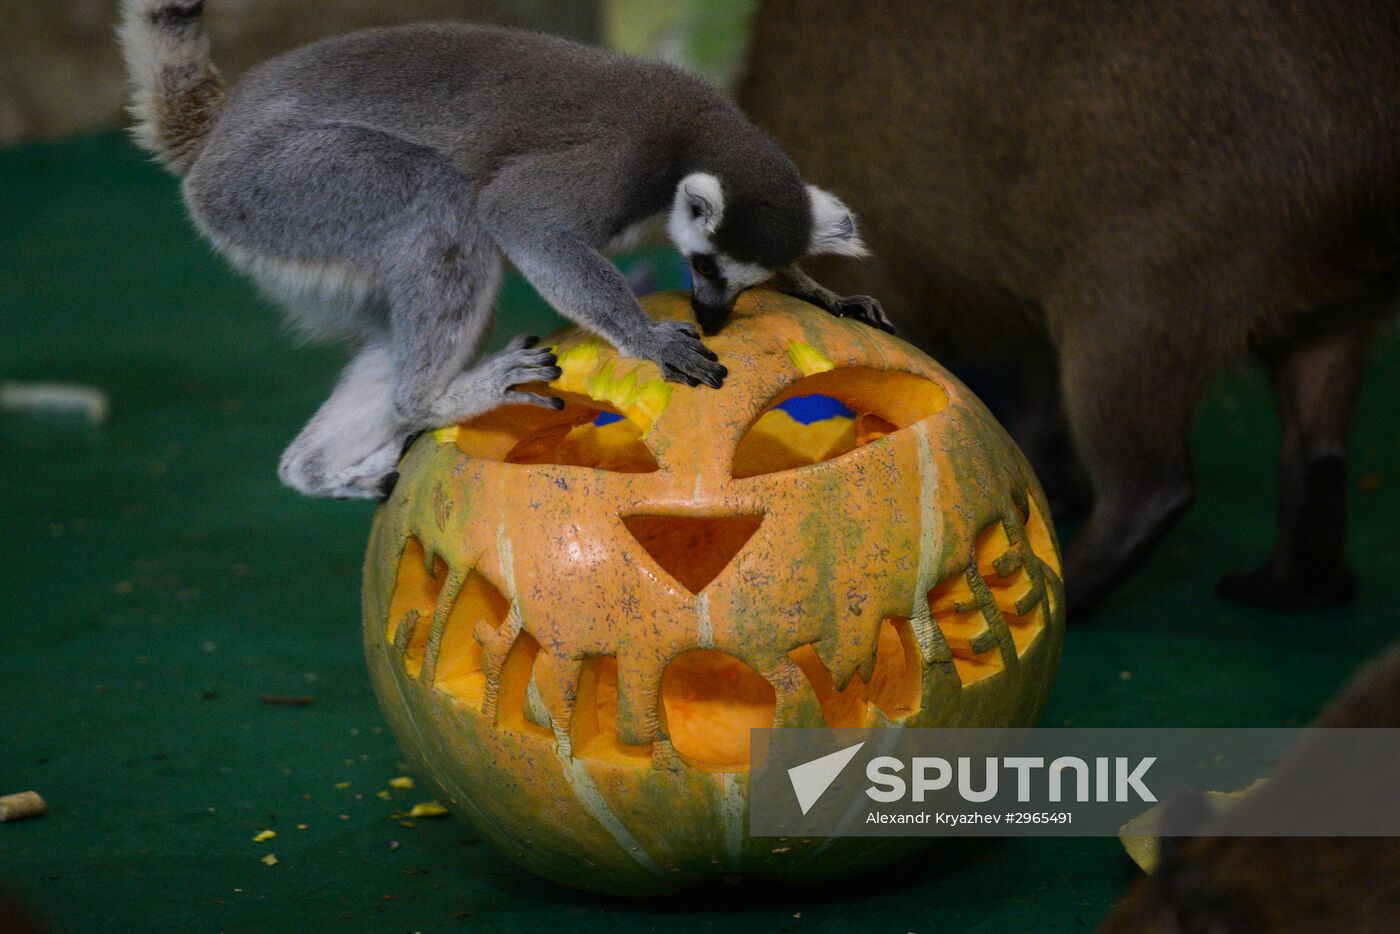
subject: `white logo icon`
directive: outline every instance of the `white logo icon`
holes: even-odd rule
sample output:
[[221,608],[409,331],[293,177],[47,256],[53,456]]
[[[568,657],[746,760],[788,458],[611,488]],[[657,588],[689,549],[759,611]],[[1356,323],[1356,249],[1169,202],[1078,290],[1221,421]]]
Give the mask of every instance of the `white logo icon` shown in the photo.
[[865,741],[788,769],[788,773],[802,813],[806,815],[864,745]]

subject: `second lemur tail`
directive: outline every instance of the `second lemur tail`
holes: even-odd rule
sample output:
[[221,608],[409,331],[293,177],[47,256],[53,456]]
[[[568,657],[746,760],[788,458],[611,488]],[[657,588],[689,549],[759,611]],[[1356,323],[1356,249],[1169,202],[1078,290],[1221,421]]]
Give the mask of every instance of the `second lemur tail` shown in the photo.
[[193,165],[227,98],[226,86],[211,60],[209,39],[203,21],[204,0],[123,0],[119,39],[128,70],[131,92],[130,110],[136,122],[131,132],[139,145],[155,154],[172,172],[182,176]]

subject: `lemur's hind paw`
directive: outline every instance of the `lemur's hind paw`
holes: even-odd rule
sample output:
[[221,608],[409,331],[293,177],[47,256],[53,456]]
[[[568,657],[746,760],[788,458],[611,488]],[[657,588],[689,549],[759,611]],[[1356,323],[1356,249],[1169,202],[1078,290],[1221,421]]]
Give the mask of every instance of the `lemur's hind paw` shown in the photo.
[[719,388],[728,373],[726,368],[718,362],[718,357],[702,343],[695,325],[686,321],[662,321],[656,323],[648,342],[637,356],[643,356],[657,363],[665,379],[686,384],[693,387],[703,382],[712,388]]
[[396,469],[404,443],[402,439],[394,439],[356,462],[338,469],[328,469],[328,464],[337,461],[340,453],[335,448],[319,449],[294,446],[283,459],[279,472],[284,484],[304,495],[342,500],[359,499],[384,499],[392,489],[393,480],[397,479]]
[[835,311],[836,316],[856,320],[890,334],[896,334],[893,324],[884,311],[880,302],[869,296],[858,295],[838,298]]

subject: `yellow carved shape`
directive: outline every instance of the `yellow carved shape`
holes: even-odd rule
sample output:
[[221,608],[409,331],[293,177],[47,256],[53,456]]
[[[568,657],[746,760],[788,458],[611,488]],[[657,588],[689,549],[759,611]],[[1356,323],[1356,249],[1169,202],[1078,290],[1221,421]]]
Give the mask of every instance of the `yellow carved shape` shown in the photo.
[[805,376],[809,376],[834,369],[834,363],[818,349],[806,343],[791,341],[788,345],[788,355],[796,369]]

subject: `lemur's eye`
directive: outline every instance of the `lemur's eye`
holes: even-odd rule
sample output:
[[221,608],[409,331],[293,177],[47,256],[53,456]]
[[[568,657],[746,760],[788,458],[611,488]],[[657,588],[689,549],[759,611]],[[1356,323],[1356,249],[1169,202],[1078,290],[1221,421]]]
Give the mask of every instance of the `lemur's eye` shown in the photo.
[[927,378],[910,373],[855,367],[837,369],[810,376],[791,384],[772,400],[743,436],[734,455],[732,475],[738,479],[806,467],[835,459],[898,432],[942,410],[949,401],[944,387]]
[[691,262],[692,268],[695,273],[706,278],[713,278],[716,274],[717,268],[712,256],[702,254],[692,255]]

